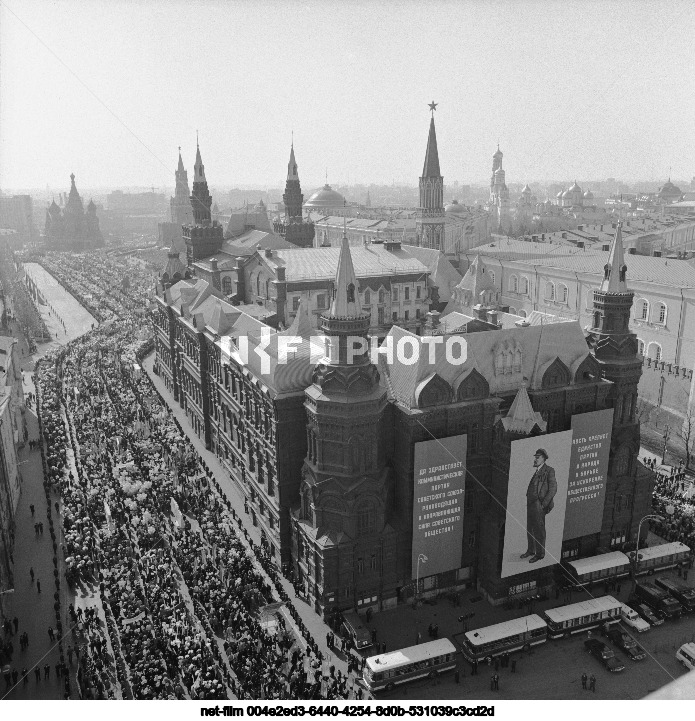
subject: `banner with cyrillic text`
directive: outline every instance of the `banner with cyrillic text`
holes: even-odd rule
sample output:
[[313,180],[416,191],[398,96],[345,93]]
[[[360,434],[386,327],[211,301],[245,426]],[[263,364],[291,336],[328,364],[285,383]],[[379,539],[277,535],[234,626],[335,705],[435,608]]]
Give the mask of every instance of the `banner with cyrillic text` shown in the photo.
[[412,580],[461,568],[462,557],[464,496],[466,465],[467,437],[466,434],[416,443],[414,450],[414,491],[413,514]]
[[570,472],[563,541],[600,532],[602,526],[607,480],[613,418],[613,408],[575,415],[572,419],[572,448],[570,462]]

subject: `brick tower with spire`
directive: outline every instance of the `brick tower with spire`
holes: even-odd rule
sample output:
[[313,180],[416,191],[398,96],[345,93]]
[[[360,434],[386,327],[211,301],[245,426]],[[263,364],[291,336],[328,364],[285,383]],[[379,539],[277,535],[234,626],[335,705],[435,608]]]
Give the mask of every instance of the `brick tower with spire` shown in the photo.
[[296,161],[292,142],[285,191],[283,195],[283,200],[285,207],[285,215],[283,220],[279,220],[274,223],[274,231],[298,247],[312,247],[315,231],[313,222],[304,219],[302,215],[303,199]]
[[322,613],[332,608],[363,608],[385,597],[394,598],[396,534],[390,525],[387,512],[391,478],[385,463],[382,420],[387,404],[386,390],[380,386],[378,369],[372,364],[368,350],[369,315],[362,311],[358,286],[347,237],[344,232],[330,311],[321,317],[321,328],[326,337],[326,353],[314,368],[312,385],[305,391],[305,407],[307,415],[307,453],[302,472],[299,506],[293,510],[293,551],[295,577],[313,600],[316,610]]
[[170,200],[170,208],[171,222],[180,226],[192,224],[194,223],[187,172],[184,167],[181,154],[180,147],[179,148],[178,166],[175,175],[175,194]]
[[194,223],[183,228],[183,238],[186,245],[187,257],[187,265],[191,266],[195,261],[212,256],[220,250],[223,242],[223,227],[216,221],[212,221],[211,214],[212,198],[209,191],[199,146],[198,142],[194,169],[194,176],[192,193],[190,197]]
[[[594,308],[591,327],[587,329],[587,342],[601,369],[601,376],[613,384],[609,399],[614,409],[609,472],[603,527],[607,526],[605,515],[616,514],[615,498],[618,493],[632,498],[631,507],[619,509],[623,516],[617,527],[629,527],[628,539],[632,541],[640,519],[650,510],[654,476],[639,462],[640,438],[640,425],[636,415],[638,395],[638,385],[642,372],[642,360],[638,353],[637,336],[629,329],[629,324],[634,294],[628,287],[626,279],[627,269],[624,258],[621,223],[619,223],[611,246],[600,289],[594,291]],[[608,547],[611,539],[602,537],[601,545]]]
[[426,153],[422,175],[419,181],[419,206],[416,219],[416,244],[423,247],[434,248],[441,251],[445,251],[445,213],[443,201],[444,184],[440,170],[434,116],[436,105],[434,102],[429,105],[432,112]]

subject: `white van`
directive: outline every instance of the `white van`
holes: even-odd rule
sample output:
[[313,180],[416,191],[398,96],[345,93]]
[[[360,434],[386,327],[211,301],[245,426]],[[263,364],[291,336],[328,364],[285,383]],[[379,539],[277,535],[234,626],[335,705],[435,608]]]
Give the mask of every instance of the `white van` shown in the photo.
[[676,657],[684,666],[690,670],[695,669],[695,643],[686,643],[681,646],[676,653]]

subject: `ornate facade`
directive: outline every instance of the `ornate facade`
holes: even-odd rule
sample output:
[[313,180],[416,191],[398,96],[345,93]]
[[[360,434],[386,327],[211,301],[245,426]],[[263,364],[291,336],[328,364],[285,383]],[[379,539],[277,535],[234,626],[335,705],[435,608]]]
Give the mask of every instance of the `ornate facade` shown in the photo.
[[[156,367],[198,433],[217,454],[247,499],[248,512],[275,560],[294,580],[299,591],[319,613],[330,614],[334,608],[386,608],[408,599],[414,591],[411,561],[413,501],[414,449],[417,442],[466,434],[467,440],[461,567],[428,577],[426,566],[419,573],[424,594],[476,583],[492,603],[502,603],[522,587],[532,593],[553,587],[553,568],[531,570],[503,580],[500,576],[512,440],[570,429],[573,415],[611,407],[615,409],[605,508],[601,532],[563,542],[562,558],[590,556],[634,540],[639,520],[650,510],[653,475],[638,461],[639,427],[634,414],[641,363],[628,325],[632,296],[626,285],[626,270],[618,233],[601,287],[594,295],[595,315],[587,336],[576,321],[534,324],[507,314],[504,322],[469,323],[466,334],[446,332],[439,345],[395,325],[374,354],[347,337],[367,340],[370,322],[349,244],[343,241],[329,304],[319,317],[323,337],[314,335],[308,307],[301,299],[291,326],[279,333],[215,296],[206,281],[181,280],[156,300]],[[479,268],[458,291],[461,302],[495,303],[494,289]],[[288,337],[302,341],[284,361],[282,348]],[[453,343],[462,349],[454,363],[444,349]],[[283,282],[278,276],[268,279],[274,294]],[[407,346],[406,361],[396,351]],[[428,325],[432,335],[443,333]]]

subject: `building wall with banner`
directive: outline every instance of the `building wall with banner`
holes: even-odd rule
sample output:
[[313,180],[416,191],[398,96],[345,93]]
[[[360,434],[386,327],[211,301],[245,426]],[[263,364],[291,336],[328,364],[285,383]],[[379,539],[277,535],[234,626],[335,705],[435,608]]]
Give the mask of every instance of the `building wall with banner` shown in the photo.
[[572,430],[547,435],[521,439],[512,442],[511,448],[509,482],[506,508],[505,533],[501,577],[504,578],[559,563],[561,557],[572,444]]
[[466,434],[452,437],[419,442],[414,447],[413,506],[412,574],[411,579],[458,570],[462,565],[462,556],[467,440]]

